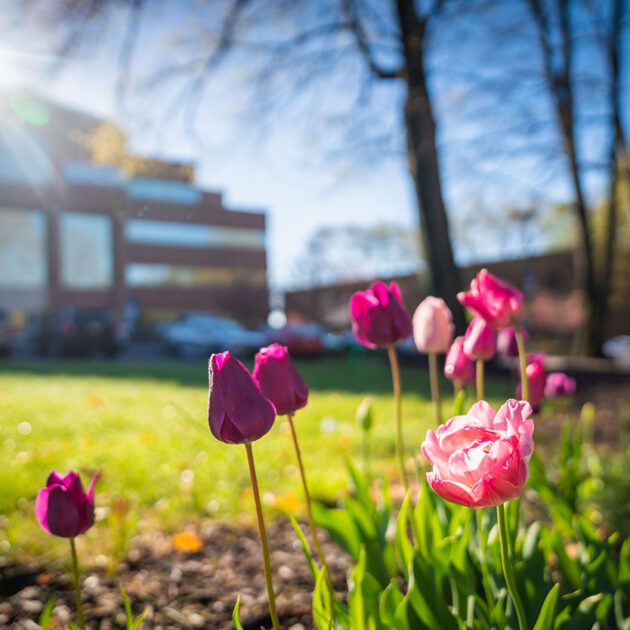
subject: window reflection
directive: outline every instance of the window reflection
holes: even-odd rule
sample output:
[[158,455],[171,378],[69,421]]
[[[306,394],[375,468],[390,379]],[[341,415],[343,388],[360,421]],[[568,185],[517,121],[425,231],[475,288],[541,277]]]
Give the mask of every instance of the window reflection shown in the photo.
[[59,225],[60,235],[60,262],[61,282],[64,287],[75,289],[99,289],[108,288],[112,285],[113,277],[113,239],[111,219],[105,215],[81,213],[65,213],[61,216]]
[[44,287],[47,283],[46,236],[46,217],[44,212],[37,210],[15,209],[0,208],[0,284],[3,288],[32,289]]
[[229,247],[251,249],[264,249],[264,231],[257,229],[239,228],[161,221],[139,220],[131,220],[126,223],[125,232],[126,239],[133,243],[188,247]]
[[237,269],[160,264],[133,263],[126,266],[125,279],[127,285],[133,287],[191,287],[228,285],[234,283],[265,284],[266,280],[266,274],[264,270]]

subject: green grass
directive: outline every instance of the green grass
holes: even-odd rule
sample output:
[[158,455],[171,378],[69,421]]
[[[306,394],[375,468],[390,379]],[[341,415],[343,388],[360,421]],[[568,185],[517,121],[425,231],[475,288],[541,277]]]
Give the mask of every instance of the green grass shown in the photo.
[[[78,362],[9,362],[0,364],[0,555],[56,554],[63,543],[41,532],[32,512],[36,495],[50,470],[79,469],[86,484],[91,474],[99,474],[96,495],[99,523],[83,538],[96,554],[114,555],[128,544],[128,531],[158,527],[173,531],[200,517],[251,521],[251,496],[244,448],[216,442],[207,426],[207,375],[205,363],[130,363]],[[359,454],[361,436],[354,420],[355,409],[366,395],[373,396],[376,425],[372,437],[376,469],[395,477],[393,406],[389,368],[377,355],[298,363],[311,389],[309,405],[297,415],[296,421],[313,495],[328,500],[340,495],[346,485],[344,458]],[[301,504],[300,482],[286,420],[280,417],[270,433],[254,445],[261,488],[270,512],[285,506],[292,510]],[[416,452],[432,419],[426,371],[403,368],[405,443],[409,453]],[[450,406],[450,384],[443,382],[443,392],[448,392],[446,407]]]

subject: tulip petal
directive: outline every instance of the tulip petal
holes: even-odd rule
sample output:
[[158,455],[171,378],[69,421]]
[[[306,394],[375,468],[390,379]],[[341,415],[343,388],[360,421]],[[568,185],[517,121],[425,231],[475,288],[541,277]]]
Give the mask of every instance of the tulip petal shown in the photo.
[[432,472],[427,472],[426,477],[427,481],[434,491],[438,493],[443,498],[448,501],[467,507],[475,507],[474,502],[474,498],[467,486],[450,480],[446,480],[442,479]]
[[47,522],[50,533],[62,537],[68,538],[77,536],[81,532],[83,520],[82,508],[83,506],[75,501],[66,487],[60,485],[50,486],[48,498],[48,503]]

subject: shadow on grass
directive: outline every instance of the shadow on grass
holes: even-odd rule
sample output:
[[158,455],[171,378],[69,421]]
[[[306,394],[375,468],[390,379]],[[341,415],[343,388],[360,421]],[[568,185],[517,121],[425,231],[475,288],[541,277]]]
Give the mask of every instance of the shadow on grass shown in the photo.
[[[0,376],[21,374],[41,377],[50,376],[75,378],[98,378],[127,380],[166,381],[188,387],[207,388],[207,363],[203,360],[179,361],[159,358],[152,360],[81,360],[77,359],[55,360],[7,360],[0,362]],[[377,352],[296,361],[297,366],[312,390],[354,393],[390,394],[392,390],[391,374],[385,353]],[[430,397],[428,377],[425,357],[403,356],[401,362],[405,393],[414,393],[426,398]],[[503,378],[499,383],[493,377],[488,384],[489,394],[506,392],[506,383]],[[442,386],[444,393],[450,393],[451,385],[444,378]],[[251,370],[254,360],[249,359],[244,361]]]

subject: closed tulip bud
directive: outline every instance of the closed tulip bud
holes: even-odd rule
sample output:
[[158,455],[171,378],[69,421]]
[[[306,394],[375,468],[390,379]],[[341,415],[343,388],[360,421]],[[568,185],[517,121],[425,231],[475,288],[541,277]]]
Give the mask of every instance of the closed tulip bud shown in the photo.
[[95,478],[92,479],[87,493],[85,492],[78,473],[71,471],[67,473],[65,477],[54,471],[48,477],[46,487],[40,490],[37,496],[35,507],[36,517],[40,525],[47,533],[66,538],[73,538],[87,531],[94,524],[94,490]]
[[458,300],[474,314],[485,319],[493,329],[498,330],[516,322],[521,316],[523,309],[524,296],[519,290],[489,273],[486,269],[482,269],[471,282],[470,291],[458,293]]
[[365,397],[359,406],[356,413],[356,420],[363,431],[368,432],[370,431],[373,425],[373,400],[369,397]]
[[[497,337],[497,351],[499,355],[507,359],[513,358],[517,358],[519,354],[515,327],[511,326],[499,330]],[[521,326],[521,331],[524,343],[528,342],[529,336],[526,330]]]
[[556,372],[548,374],[545,384],[544,395],[546,397],[552,398],[573,395],[576,390],[576,383],[574,379],[563,373]]
[[447,351],[453,339],[454,329],[451,312],[444,300],[433,296],[429,296],[419,304],[413,316],[413,338],[418,351],[422,353],[443,353]]
[[394,281],[388,286],[382,282],[374,282],[368,290],[355,293],[352,297],[349,305],[353,331],[358,341],[366,347],[371,349],[391,346],[409,337],[412,329],[411,320],[403,301],[398,285]]
[[270,430],[274,422],[276,413],[273,405],[262,392],[245,366],[227,351],[219,354],[213,354],[209,361],[209,388],[208,417],[210,429],[214,436],[221,441],[231,444],[249,443],[261,438]]
[[481,360],[486,361],[492,358],[496,351],[496,333],[484,319],[480,317],[475,317],[470,323],[465,334],[463,348],[466,355],[469,359],[474,361]]
[[[533,408],[534,412],[539,412],[545,395],[545,386],[547,377],[543,362],[544,356],[540,354],[536,354],[528,356],[528,363],[526,369],[526,373],[529,385],[529,401]],[[522,387],[520,382],[517,387],[517,396],[522,396]]]
[[429,485],[445,500],[472,508],[479,508],[499,505],[519,496],[528,476],[528,463],[534,448],[533,435],[534,423],[531,417],[532,409],[529,403],[512,399],[505,402],[497,412],[485,401],[476,402],[467,414],[454,417],[434,431],[429,430],[422,446],[422,452],[434,469],[426,475]]
[[279,344],[275,343],[260,349],[256,355],[253,376],[263,393],[274,405],[278,415],[294,414],[296,410],[305,406],[308,398],[308,389],[303,379],[292,361],[287,348]]
[[475,369],[474,362],[467,357],[464,351],[464,336],[458,336],[453,342],[446,356],[444,371],[444,375],[450,380],[460,387],[465,387],[474,382],[475,376]]

